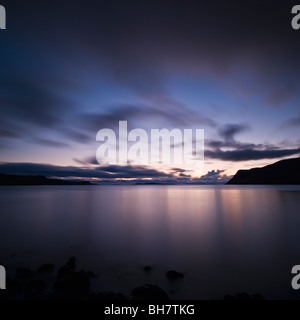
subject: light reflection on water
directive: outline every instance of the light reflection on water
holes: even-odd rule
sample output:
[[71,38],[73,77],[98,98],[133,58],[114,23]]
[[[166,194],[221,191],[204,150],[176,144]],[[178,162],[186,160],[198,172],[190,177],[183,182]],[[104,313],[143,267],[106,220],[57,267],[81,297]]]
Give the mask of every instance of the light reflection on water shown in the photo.
[[[79,267],[91,270],[100,275],[94,283],[94,289],[120,291],[128,294],[135,287],[145,283],[159,284],[172,298],[221,298],[227,293],[232,294],[242,291],[264,294],[268,298],[296,298],[300,295],[291,288],[291,269],[293,265],[300,264],[300,187],[292,186],[143,186],[53,186],[31,187],[0,187],[1,212],[0,217],[0,262],[10,270],[19,265],[34,267],[48,261],[60,264],[73,255],[78,258]],[[168,269],[175,269],[185,274],[184,279],[173,283],[167,281],[165,274]],[[155,268],[148,274],[141,269],[146,265],[151,265]]]

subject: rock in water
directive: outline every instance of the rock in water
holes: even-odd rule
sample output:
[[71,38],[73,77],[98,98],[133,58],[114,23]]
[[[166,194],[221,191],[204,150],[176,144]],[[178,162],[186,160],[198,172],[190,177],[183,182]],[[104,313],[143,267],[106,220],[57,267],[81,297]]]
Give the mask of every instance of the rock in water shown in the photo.
[[55,265],[50,263],[47,263],[42,265],[37,269],[37,273],[40,275],[41,275],[53,272],[55,268]]
[[143,267],[144,271],[149,272],[153,269],[152,267],[148,265],[149,266],[145,266],[144,269]]
[[35,275],[36,274],[35,271],[28,269],[30,268],[26,268],[19,267],[16,271],[16,279],[24,281],[32,279]]
[[47,288],[47,287],[44,281],[40,280],[31,280],[25,287],[25,295],[27,299],[35,299],[42,298],[44,293]]
[[142,300],[169,300],[169,298],[166,292],[164,291],[159,287],[155,285],[151,285],[147,284],[146,285],[139,287],[135,288],[131,293],[131,294],[135,299]]
[[76,259],[75,257],[71,257],[66,264],[59,269],[56,276],[57,279],[61,279],[65,278],[70,277],[74,274],[76,267]]
[[184,274],[176,271],[174,270],[169,270],[166,275],[169,279],[175,280],[176,279],[180,279],[184,277]]
[[89,277],[85,271],[81,270],[81,271],[76,272],[70,277],[66,279],[60,280],[55,282],[54,286],[55,290],[55,293],[60,295],[61,298],[72,299],[81,299],[85,297],[89,294],[90,286],[90,281]]

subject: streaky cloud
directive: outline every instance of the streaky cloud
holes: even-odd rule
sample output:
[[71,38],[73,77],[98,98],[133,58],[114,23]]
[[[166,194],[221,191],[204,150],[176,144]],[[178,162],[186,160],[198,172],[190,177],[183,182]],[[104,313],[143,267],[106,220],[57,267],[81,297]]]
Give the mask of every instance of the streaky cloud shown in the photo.
[[254,160],[269,159],[273,159],[300,154],[300,148],[295,149],[290,149],[258,150],[253,149],[237,150],[226,151],[218,150],[208,150],[205,152],[205,156],[212,159],[217,159],[225,161],[243,161]]

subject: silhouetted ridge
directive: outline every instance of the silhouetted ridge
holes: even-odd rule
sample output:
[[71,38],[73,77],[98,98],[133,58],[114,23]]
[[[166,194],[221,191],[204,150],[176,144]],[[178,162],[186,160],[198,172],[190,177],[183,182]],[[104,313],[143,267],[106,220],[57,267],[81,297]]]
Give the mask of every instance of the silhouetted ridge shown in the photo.
[[300,158],[294,158],[292,159],[282,160],[270,165],[260,168],[255,168],[248,170],[239,170],[234,176],[227,184],[289,184],[291,185],[296,184],[300,184]]
[[30,176],[12,175],[0,174],[0,185],[4,186],[23,185],[92,185],[92,183],[85,181],[73,181],[54,179],[49,179],[43,176]]

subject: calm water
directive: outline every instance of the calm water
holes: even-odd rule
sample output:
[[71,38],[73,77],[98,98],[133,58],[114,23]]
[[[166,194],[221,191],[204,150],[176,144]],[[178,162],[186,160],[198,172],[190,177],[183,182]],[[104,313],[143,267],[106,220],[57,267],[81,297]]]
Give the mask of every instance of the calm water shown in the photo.
[[[95,290],[112,290],[129,294],[134,287],[147,283],[158,284],[174,299],[186,299],[221,298],[226,294],[232,294],[242,291],[253,293],[260,292],[267,298],[300,298],[300,293],[291,289],[291,267],[300,263],[300,187],[285,186],[153,186],[53,186],[31,187],[0,187],[1,212],[0,217],[0,263],[4,264],[10,273],[17,266],[36,267],[45,262],[63,263],[72,255],[77,257],[78,267],[94,271],[99,277],[92,283]],[[164,275],[170,268],[185,273],[184,280],[169,282]],[[142,267],[149,264],[155,268],[149,273],[145,273]]]

